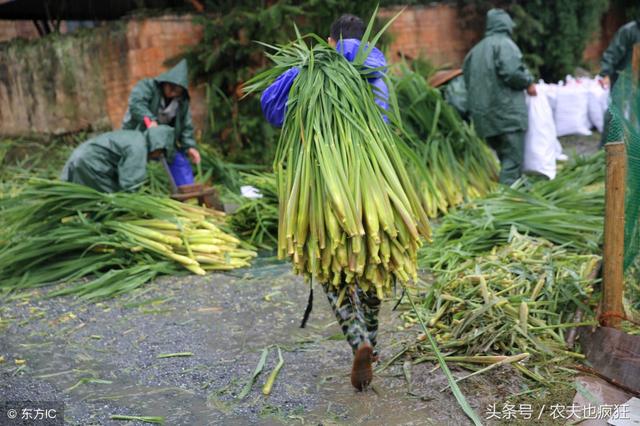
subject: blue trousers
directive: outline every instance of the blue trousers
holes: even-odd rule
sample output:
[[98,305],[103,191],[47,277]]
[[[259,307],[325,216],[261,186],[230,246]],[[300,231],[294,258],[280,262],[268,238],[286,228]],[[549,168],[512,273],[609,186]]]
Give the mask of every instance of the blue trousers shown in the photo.
[[177,151],[172,162],[169,165],[170,170],[173,177],[176,185],[179,186],[193,184],[194,182],[194,177],[190,162],[186,155],[182,151]]

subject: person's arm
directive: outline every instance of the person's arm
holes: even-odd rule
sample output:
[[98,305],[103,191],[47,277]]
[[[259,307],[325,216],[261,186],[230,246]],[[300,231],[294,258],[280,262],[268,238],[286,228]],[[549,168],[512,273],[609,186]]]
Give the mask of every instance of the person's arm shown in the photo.
[[271,124],[277,127],[282,127],[285,118],[289,92],[299,72],[299,68],[291,68],[278,77],[263,93],[261,97],[261,104],[264,116]]
[[514,90],[523,90],[529,88],[533,83],[533,77],[524,64],[522,60],[522,54],[516,45],[509,39],[499,45],[494,54],[496,68],[498,76],[506,85]]
[[118,166],[118,180],[121,191],[128,192],[135,192],[143,184],[146,177],[146,171],[147,159],[146,144],[140,144],[138,147],[131,144],[126,146],[122,149],[121,156]]
[[128,106],[129,104],[129,112],[135,122],[143,123],[144,117],[148,117],[154,123],[157,119],[156,113],[155,113],[150,110],[150,104],[155,90],[156,90],[154,81],[149,79],[145,79],[138,82],[134,87],[129,97]]
[[625,28],[622,28],[617,31],[611,43],[602,55],[600,76],[611,77],[615,74],[619,64],[624,58],[628,48],[627,38]]

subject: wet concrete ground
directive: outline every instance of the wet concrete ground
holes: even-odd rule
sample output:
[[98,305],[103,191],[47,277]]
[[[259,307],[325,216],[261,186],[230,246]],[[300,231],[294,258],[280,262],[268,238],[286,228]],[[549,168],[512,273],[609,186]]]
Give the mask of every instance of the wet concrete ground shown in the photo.
[[[458,425],[469,423],[450,392],[440,392],[447,381],[434,364],[424,363],[411,366],[410,389],[403,371],[404,358],[375,376],[373,390],[356,394],[349,382],[351,352],[333,318],[322,290],[316,287],[314,308],[306,330],[298,327],[308,296],[308,287],[290,273],[288,264],[277,264],[226,274],[161,278],[137,292],[101,303],[85,303],[72,298],[45,299],[34,297],[2,302],[0,306],[0,356],[5,358],[0,365],[0,400],[52,400],[65,402],[65,421],[71,425],[143,424],[110,420],[110,415],[164,416],[166,425],[259,424]],[[523,389],[517,375],[507,366],[490,373],[461,382],[461,388],[481,417],[489,405]],[[403,348],[402,342],[418,333],[418,328],[402,331],[398,312],[391,312],[391,302],[386,302],[381,315],[381,333],[379,345],[382,366]],[[271,347],[266,366],[250,393],[243,400],[237,397],[256,366],[264,347]],[[276,345],[281,347],[285,363],[269,397],[261,394],[261,387],[277,361]],[[158,358],[162,353],[191,352],[189,357]],[[24,366],[16,365],[14,360],[26,360]],[[463,371],[453,369],[455,375],[464,375]]]

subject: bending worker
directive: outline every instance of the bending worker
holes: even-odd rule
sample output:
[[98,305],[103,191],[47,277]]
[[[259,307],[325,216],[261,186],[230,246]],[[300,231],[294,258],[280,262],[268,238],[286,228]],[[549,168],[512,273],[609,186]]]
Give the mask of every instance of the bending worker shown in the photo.
[[532,76],[523,63],[521,51],[510,37],[515,25],[509,15],[502,9],[490,9],[487,14],[485,37],[469,52],[464,61],[463,72],[468,94],[467,102],[470,115],[479,136],[483,137],[496,152],[501,164],[500,183],[510,185],[521,176],[524,151],[525,134],[528,124],[528,117],[524,89],[531,96],[536,96],[536,91]]
[[130,94],[128,107],[122,125],[122,129],[126,129],[143,131],[148,127],[154,127],[161,124],[170,126],[175,129],[175,154],[169,165],[174,180],[177,186],[194,184],[194,175],[187,156],[197,165],[200,161],[200,155],[196,146],[189,102],[188,83],[188,72],[186,60],[182,60],[170,70],[152,79],[143,79],[137,83]]
[[145,133],[134,130],[119,130],[102,134],[83,143],[74,150],[65,165],[60,178],[65,181],[81,184],[102,192],[134,192],[143,184],[146,177],[146,167],[148,159],[155,159],[165,154],[170,159],[174,149],[174,129],[168,126],[162,125],[148,129]]

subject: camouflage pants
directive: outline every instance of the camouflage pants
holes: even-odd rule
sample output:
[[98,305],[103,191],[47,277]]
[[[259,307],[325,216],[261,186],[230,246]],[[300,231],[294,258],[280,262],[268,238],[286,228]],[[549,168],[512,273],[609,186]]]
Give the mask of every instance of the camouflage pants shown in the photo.
[[360,344],[364,342],[370,343],[375,348],[377,342],[378,320],[378,316],[381,302],[376,295],[375,290],[365,292],[356,285],[348,285],[342,296],[342,300],[339,299],[345,286],[336,287],[325,283],[323,287],[335,316],[341,329],[354,353]]

